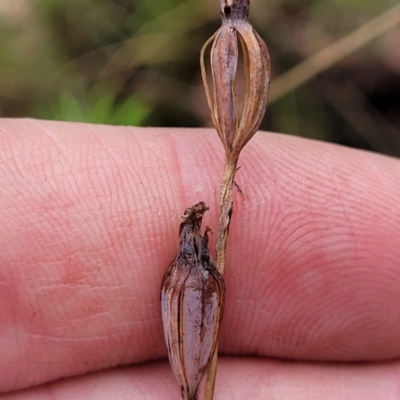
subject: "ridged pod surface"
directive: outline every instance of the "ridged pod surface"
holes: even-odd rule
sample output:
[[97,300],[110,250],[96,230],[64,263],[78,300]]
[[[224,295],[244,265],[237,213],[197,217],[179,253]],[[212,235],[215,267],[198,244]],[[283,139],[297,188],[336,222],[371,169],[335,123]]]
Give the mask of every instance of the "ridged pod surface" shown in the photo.
[[180,248],[176,257],[164,276],[161,291],[161,305],[164,334],[170,362],[174,375],[180,386],[183,400],[194,400],[198,398],[199,385],[208,367],[217,344],[219,327],[225,302],[225,285],[223,277],[218,271],[210,256],[208,248],[208,226],[203,236],[201,234],[201,224],[204,213],[208,209],[205,203],[201,202],[185,211],[180,227]]

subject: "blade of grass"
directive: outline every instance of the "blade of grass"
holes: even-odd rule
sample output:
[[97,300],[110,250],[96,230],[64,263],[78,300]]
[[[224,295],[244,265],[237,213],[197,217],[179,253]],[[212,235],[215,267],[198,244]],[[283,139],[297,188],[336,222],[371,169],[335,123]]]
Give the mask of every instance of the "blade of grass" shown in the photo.
[[349,55],[353,53],[373,40],[397,26],[400,22],[400,3],[387,11],[374,18],[341,39],[313,55],[292,69],[276,78],[271,84],[271,89],[269,97],[269,103],[274,102],[313,78],[318,74],[328,69]]

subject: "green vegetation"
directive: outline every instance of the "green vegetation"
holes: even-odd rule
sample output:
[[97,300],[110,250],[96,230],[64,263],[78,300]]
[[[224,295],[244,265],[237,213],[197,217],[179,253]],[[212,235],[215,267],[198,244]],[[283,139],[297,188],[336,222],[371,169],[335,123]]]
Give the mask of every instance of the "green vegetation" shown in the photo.
[[[219,26],[219,0],[68,0],[15,0],[2,2],[0,8],[0,117],[30,117],[111,124],[165,126],[211,126],[200,76],[199,55],[202,44]],[[284,132],[400,155],[400,53],[398,49],[400,26],[356,49],[339,61],[314,74],[311,69],[311,78],[288,88],[282,82],[272,89],[270,105],[261,129]],[[250,20],[269,46],[273,65],[273,76],[275,79],[397,4],[393,0],[374,1],[348,0],[276,0],[272,2],[253,0]]]

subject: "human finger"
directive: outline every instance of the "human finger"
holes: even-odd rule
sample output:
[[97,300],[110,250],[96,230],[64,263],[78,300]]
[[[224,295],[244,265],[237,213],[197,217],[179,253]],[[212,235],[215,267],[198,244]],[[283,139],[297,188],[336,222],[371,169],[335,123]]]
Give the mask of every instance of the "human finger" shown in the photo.
[[[2,120],[1,155],[1,244],[3,250],[0,263],[2,307],[0,312],[2,321],[0,375],[2,389],[20,388],[74,374],[166,356],[160,321],[159,290],[162,275],[175,254],[178,244],[177,228],[183,209],[203,199],[211,208],[205,222],[216,228],[219,180],[222,174],[222,150],[214,131],[207,130],[140,129],[38,121]],[[230,233],[226,276],[228,296],[221,333],[221,350],[226,353],[255,354],[302,359],[327,360],[364,360],[393,358],[399,355],[399,239],[396,233],[399,220],[398,190],[395,183],[400,171],[399,162],[391,158],[286,136],[261,133],[245,148],[236,181],[242,192],[236,192],[234,215]]]
[[[248,358],[222,357],[219,362],[215,398],[232,400],[246,398],[256,400],[318,400],[322,398],[328,400],[344,399],[349,400],[360,400],[393,399],[397,398],[400,369],[399,362],[387,362],[372,364],[345,364],[311,363],[269,360],[258,358]],[[75,400],[98,400],[115,398],[121,400],[175,400],[180,397],[179,388],[166,361],[142,364],[129,367],[113,369],[49,383],[38,387],[17,392],[0,395],[0,400]]]

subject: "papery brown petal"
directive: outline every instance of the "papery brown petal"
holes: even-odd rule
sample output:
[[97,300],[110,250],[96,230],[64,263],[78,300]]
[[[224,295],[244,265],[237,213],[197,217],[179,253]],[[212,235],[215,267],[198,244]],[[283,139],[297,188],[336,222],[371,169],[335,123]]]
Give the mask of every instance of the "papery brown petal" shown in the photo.
[[238,60],[238,53],[237,32],[228,24],[223,24],[218,35],[213,44],[211,52],[211,64],[214,88],[215,113],[219,122],[220,130],[220,138],[225,148],[229,151],[231,150],[235,134],[237,130],[237,120],[235,103],[234,84],[237,70]]
[[219,327],[219,323],[221,318],[221,309],[223,302],[221,298],[223,294],[220,281],[216,278],[214,274],[204,269],[196,268],[188,277],[185,283],[185,288],[181,293],[181,316],[183,337],[182,338],[182,351],[184,368],[188,385],[188,394],[196,393],[201,380],[209,365],[211,356],[215,349],[217,343]]
[[202,78],[206,96],[207,102],[212,120],[215,128],[220,138],[221,138],[221,130],[219,124],[218,118],[215,111],[214,102],[210,92],[208,80],[207,69],[205,63],[205,53],[208,47],[215,39],[221,33],[219,29],[214,35],[209,38],[203,46],[201,50],[200,57],[200,62]]
[[178,321],[179,316],[180,298],[180,291],[189,273],[190,269],[184,265],[178,266],[175,260],[166,273],[163,280],[161,292],[161,311],[164,336],[168,352],[169,359],[176,379],[179,383],[184,382],[184,386],[187,386],[185,374],[181,360],[179,345],[181,334],[181,328],[179,323],[173,323],[174,320]]
[[251,136],[248,140],[254,135],[258,129],[264,117],[267,106],[268,98],[271,76],[271,64],[269,52],[267,47],[265,43],[258,33],[254,29],[254,33],[258,42],[260,51],[262,55],[262,59],[263,63],[262,67],[263,73],[263,84],[259,87],[261,101],[259,107],[258,119],[256,120],[252,129],[253,134]]
[[[235,105],[234,83],[238,61],[238,48],[236,31],[228,24],[223,24],[216,34],[208,40],[202,49],[200,57],[202,76],[208,104],[213,122],[222,143],[228,154],[231,150],[235,134],[237,130],[237,119]],[[213,96],[211,97],[204,58],[206,47],[213,41],[210,58],[213,88]]]
[[270,76],[270,64],[268,51],[266,46],[259,36],[248,23],[235,24],[243,50],[245,65],[245,94],[242,115],[235,141],[234,148],[240,151],[257,131],[265,113],[268,95]]

